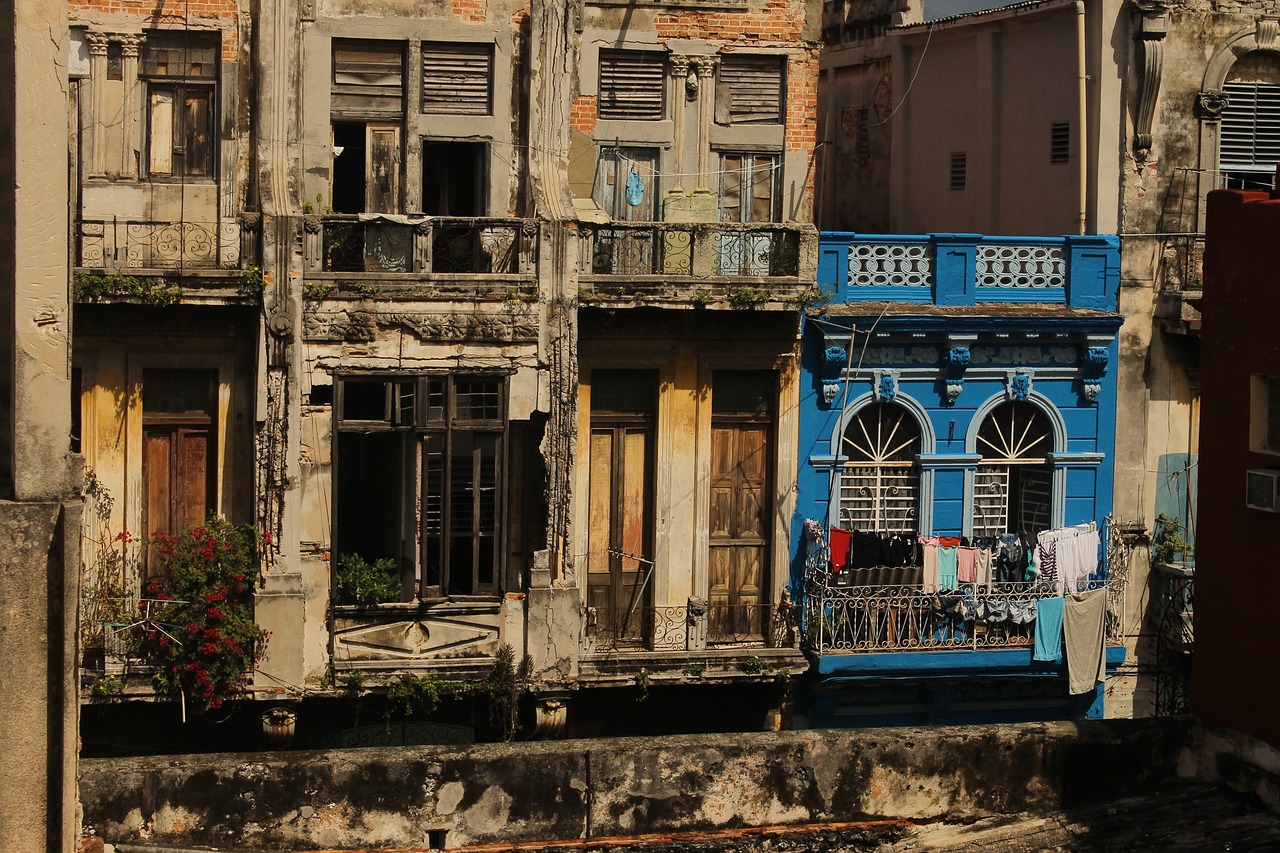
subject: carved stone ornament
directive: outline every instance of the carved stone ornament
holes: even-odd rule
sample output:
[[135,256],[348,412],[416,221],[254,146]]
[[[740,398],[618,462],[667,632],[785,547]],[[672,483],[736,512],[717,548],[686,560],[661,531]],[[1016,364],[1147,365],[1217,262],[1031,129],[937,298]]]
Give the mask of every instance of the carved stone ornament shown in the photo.
[[834,403],[839,393],[839,378],[847,363],[848,355],[844,347],[833,345],[826,348],[823,353],[822,370],[822,394],[823,404],[829,407]]
[[879,371],[875,391],[877,399],[884,403],[891,403],[895,399],[898,392],[898,381],[896,373],[891,371]]
[[1161,3],[1134,3],[1140,14],[1139,28],[1134,36],[1138,77],[1137,106],[1135,119],[1134,156],[1140,162],[1146,162],[1153,144],[1151,131],[1163,69],[1163,40],[1169,29],[1169,16],[1167,7]]
[[1228,106],[1229,99],[1225,91],[1215,90],[1210,90],[1198,93],[1196,103],[1198,115],[1202,120],[1215,121],[1219,120],[1224,109]]
[[946,369],[945,384],[946,402],[952,405],[956,402],[963,391],[965,372],[972,362],[972,355],[969,345],[954,345],[949,348],[944,357],[944,361]]
[[1023,402],[1029,397],[1032,390],[1032,376],[1029,372],[1019,370],[1006,373],[1006,395],[1008,399]]

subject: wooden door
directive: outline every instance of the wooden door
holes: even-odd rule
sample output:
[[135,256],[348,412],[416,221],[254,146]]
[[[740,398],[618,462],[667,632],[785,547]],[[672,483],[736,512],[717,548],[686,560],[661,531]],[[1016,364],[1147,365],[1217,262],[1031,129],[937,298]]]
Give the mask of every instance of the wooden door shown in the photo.
[[652,471],[654,451],[653,408],[653,375],[650,371],[593,371],[592,418],[589,448],[589,492],[587,604],[595,610],[596,629],[618,640],[642,640],[648,623],[646,610],[651,594],[653,524]]
[[[209,512],[216,509],[214,396],[216,391],[216,371],[193,369],[146,369],[143,382],[142,469],[142,533],[149,540],[151,533],[178,534],[203,523]],[[160,568],[147,555],[147,575],[154,575]]]
[[365,211],[371,213],[399,213],[400,187],[401,139],[400,126],[394,125],[369,124],[366,129],[366,198]]
[[774,381],[768,373],[741,371],[718,371],[713,382],[713,416],[711,434],[710,505],[709,518],[709,641],[761,638],[767,618],[767,587],[772,507],[770,473],[772,454],[770,406]]

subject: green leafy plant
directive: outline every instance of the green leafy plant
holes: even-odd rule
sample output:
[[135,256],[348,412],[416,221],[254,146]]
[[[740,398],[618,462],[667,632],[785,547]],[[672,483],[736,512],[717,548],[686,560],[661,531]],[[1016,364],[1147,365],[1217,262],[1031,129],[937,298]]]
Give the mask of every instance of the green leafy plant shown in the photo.
[[335,605],[373,605],[398,600],[401,589],[401,578],[395,560],[390,558],[377,559],[372,563],[366,562],[361,556],[354,554],[343,554],[338,557],[336,576]]
[[770,297],[769,291],[765,289],[744,286],[733,289],[728,293],[727,298],[732,306],[739,309],[754,308],[768,301]]
[[1186,537],[1187,528],[1182,525],[1180,516],[1169,516],[1161,512],[1156,518],[1155,531],[1151,551],[1152,562],[1156,564],[1168,565],[1186,561],[1190,557],[1191,547]]
[[428,673],[418,676],[404,675],[387,689],[387,703],[384,717],[388,724],[396,714],[406,717],[429,715],[438,707],[442,698],[454,694],[457,690],[452,683],[443,681],[433,674]]
[[687,676],[695,678],[701,678],[705,671],[705,666],[701,665],[691,665],[683,668],[682,673]]
[[506,742],[512,740],[518,730],[519,699],[528,689],[531,682],[532,660],[527,655],[517,666],[514,651],[511,645],[503,643],[496,650],[494,667],[481,686],[490,699],[490,719],[501,731]]
[[363,296],[371,296],[377,294],[377,289],[375,285],[367,282],[357,282],[351,285],[351,290],[356,293]]
[[714,300],[711,292],[703,288],[697,288],[688,296],[688,301],[692,304],[698,307],[702,307]]
[[109,675],[95,679],[92,689],[92,695],[96,697],[103,698],[115,697],[123,694],[124,686],[121,680],[115,676]]
[[315,300],[321,300],[329,296],[336,288],[334,284],[327,282],[313,282],[309,281],[304,283],[303,288],[303,295],[304,299]]
[[636,702],[645,702],[649,697],[650,674],[646,669],[642,668],[633,677],[634,683],[637,691]]
[[822,306],[830,303],[835,297],[835,288],[830,286],[817,286],[804,289],[787,300],[800,308],[809,308]]
[[741,671],[748,674],[759,674],[764,672],[765,668],[763,659],[755,655],[744,658],[738,662],[738,666]]
[[158,603],[148,611],[148,601],[139,603],[149,621],[143,623],[140,651],[145,660],[158,668],[152,684],[161,695],[181,695],[200,710],[213,710],[241,695],[265,652],[268,634],[253,621],[253,590],[258,571],[258,535],[251,526],[237,527],[213,515],[204,525],[178,535],[153,533],[151,546],[162,573],[145,586],[147,597]]
[[165,306],[176,304],[181,300],[183,293],[182,288],[159,277],[147,276],[140,277],[117,273],[102,275],[78,272],[73,275],[73,294],[76,299],[86,301],[96,301],[103,298],[112,297],[133,298],[150,305]]
[[260,267],[256,266],[248,266],[243,273],[243,279],[240,289],[242,293],[249,294],[262,294],[265,289],[265,281],[263,273]]

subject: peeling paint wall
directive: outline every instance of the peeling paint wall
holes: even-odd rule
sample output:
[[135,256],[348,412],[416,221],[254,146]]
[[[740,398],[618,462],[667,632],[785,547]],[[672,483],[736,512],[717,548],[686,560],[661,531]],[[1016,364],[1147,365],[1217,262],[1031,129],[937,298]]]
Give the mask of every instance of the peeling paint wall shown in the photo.
[[1186,717],[1157,720],[991,727],[791,732],[442,748],[86,760],[81,786],[86,824],[109,843],[143,840],[160,844],[354,848],[410,845],[455,847],[465,845],[610,838],[653,832],[709,831],[729,828],[875,819],[969,819],[1078,806],[1142,793],[1195,767],[1194,721]]

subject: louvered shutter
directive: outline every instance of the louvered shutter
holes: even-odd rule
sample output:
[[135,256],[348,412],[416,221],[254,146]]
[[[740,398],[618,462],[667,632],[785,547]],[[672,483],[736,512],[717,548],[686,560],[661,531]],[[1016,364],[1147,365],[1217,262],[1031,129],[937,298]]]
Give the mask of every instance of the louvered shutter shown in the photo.
[[602,119],[641,120],[660,120],[664,117],[665,55],[658,52],[634,51],[601,51],[599,73],[598,117]]
[[422,47],[423,74],[421,108],[423,113],[477,115],[490,115],[491,104],[493,52],[491,44],[468,44],[424,43]]
[[721,124],[782,124],[784,117],[784,58],[779,56],[744,56],[728,55],[721,58],[716,97],[716,121]]
[[1222,114],[1219,164],[1222,169],[1237,169],[1260,168],[1269,172],[1280,159],[1280,84],[1229,82],[1223,85],[1230,101]]
[[335,40],[333,52],[333,78],[331,94],[331,113],[336,116],[349,117],[387,117],[403,115],[404,46],[402,42],[384,42]]

